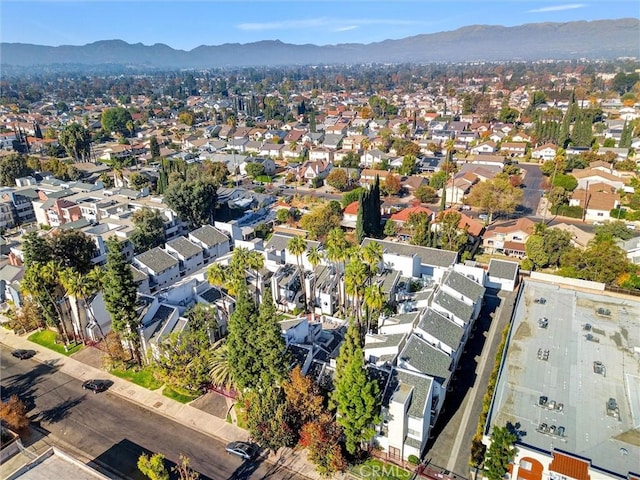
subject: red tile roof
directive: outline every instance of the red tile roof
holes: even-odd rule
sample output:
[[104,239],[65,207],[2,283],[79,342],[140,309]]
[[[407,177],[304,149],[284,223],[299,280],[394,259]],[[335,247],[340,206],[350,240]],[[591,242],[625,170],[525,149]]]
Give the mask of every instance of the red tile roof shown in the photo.
[[419,206],[415,206],[413,207],[409,207],[402,210],[391,215],[390,219],[396,222],[403,222],[401,223],[407,222],[410,215],[413,214],[421,213],[421,212],[425,213],[430,217],[432,216],[433,212],[429,209],[425,207]]
[[561,474],[576,480],[590,480],[589,469],[590,462],[587,460],[578,458],[562,452],[554,451],[553,454],[553,459],[549,467],[549,471]]
[[357,213],[359,205],[359,201],[355,201],[347,205],[347,206],[344,210],[344,214],[357,215]]

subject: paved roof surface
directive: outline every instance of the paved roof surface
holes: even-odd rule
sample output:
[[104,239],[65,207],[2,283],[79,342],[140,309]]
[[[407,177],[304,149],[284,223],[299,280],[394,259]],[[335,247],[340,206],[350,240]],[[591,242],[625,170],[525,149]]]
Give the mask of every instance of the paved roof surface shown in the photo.
[[[520,442],[548,452],[556,448],[590,459],[595,467],[607,469],[624,476],[630,471],[637,471],[640,445],[636,428],[640,425],[640,362],[632,352],[640,343],[640,301],[629,297],[615,297],[599,293],[527,280],[516,308],[504,365],[497,384],[489,425],[505,425],[507,421],[519,422],[525,433]],[[565,428],[564,437],[537,431],[541,423]],[[539,396],[546,396],[548,400],[563,404],[562,411],[539,406]],[[607,403],[610,398],[615,399],[619,409],[619,419],[607,414]],[[594,372],[594,362],[602,362],[605,368],[602,375]],[[548,361],[538,359],[538,349],[549,350]],[[548,328],[538,328],[538,318],[548,317]],[[609,310],[610,315],[597,315],[598,308]],[[546,304],[535,303],[534,298],[546,298]],[[598,341],[586,340],[589,333]]]
[[371,242],[376,242],[382,245],[384,252],[410,257],[417,255],[420,257],[422,265],[436,266],[441,267],[448,267],[453,265],[457,259],[457,253],[455,252],[427,247],[424,247],[369,238],[365,238],[362,242],[362,247]]

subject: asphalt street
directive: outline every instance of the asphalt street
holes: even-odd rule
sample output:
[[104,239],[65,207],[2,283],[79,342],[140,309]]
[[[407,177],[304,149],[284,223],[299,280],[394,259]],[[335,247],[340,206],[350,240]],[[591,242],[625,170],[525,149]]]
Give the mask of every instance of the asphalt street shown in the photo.
[[9,350],[3,346],[0,356],[0,369],[1,398],[5,399],[12,394],[17,394],[28,405],[30,418],[46,431],[83,452],[99,465],[124,478],[142,480],[146,478],[136,469],[137,458],[143,453],[163,453],[170,462],[178,462],[180,453],[188,457],[192,468],[202,474],[202,479],[226,480],[259,479],[302,480],[304,477],[263,461],[247,462],[225,452],[225,445],[213,438],[199,433],[162,416],[137,406],[109,392],[95,394],[82,389],[82,382],[60,372],[57,368],[31,360],[19,360],[11,356]]

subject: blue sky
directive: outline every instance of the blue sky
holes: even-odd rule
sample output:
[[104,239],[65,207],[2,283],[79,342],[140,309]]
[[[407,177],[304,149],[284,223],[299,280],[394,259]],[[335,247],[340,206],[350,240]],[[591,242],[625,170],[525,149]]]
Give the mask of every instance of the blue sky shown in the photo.
[[[287,43],[324,45],[342,43],[368,43],[420,34],[448,31],[474,24],[513,26],[541,22],[560,22],[640,17],[640,3],[636,0],[529,1],[509,0],[351,0],[334,1],[314,0],[247,1],[243,0],[216,1],[212,0],[189,1],[155,0],[141,1],[45,0],[0,0],[0,41],[48,45],[81,45],[99,40],[116,39],[145,44],[163,43],[175,48],[189,50],[200,45],[217,45],[225,43],[246,43],[263,40],[280,40]],[[638,43],[640,36],[629,40]]]

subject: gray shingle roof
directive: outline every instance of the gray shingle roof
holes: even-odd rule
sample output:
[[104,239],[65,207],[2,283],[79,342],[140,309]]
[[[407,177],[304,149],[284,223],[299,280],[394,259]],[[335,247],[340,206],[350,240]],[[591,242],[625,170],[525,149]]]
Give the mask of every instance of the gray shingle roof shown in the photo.
[[228,241],[228,237],[223,233],[217,229],[210,225],[204,225],[188,234],[208,247],[211,247],[224,242]]
[[403,341],[406,335],[407,334],[401,333],[402,334],[375,335],[371,334],[366,336],[365,341],[365,348],[378,348],[394,346],[399,346]]
[[517,262],[513,262],[495,259],[491,259],[489,264],[488,275],[494,277],[513,280],[515,279],[518,271],[519,265]]
[[473,307],[460,300],[453,297],[441,289],[436,295],[433,301],[433,303],[440,306],[461,320],[465,322],[469,321],[471,319],[473,312]]
[[428,400],[428,395],[433,381],[431,378],[425,377],[403,369],[394,368],[391,373],[389,381],[383,399],[383,404],[388,405],[389,400],[393,397],[395,393],[402,394],[398,390],[403,387],[412,387],[412,399],[408,411],[408,415],[417,418],[422,418],[426,409],[428,415],[431,409],[425,407]]
[[450,373],[451,359],[448,355],[434,347],[414,334],[412,334],[399,357],[399,363],[404,362],[409,365],[414,369],[422,373],[432,377],[442,382],[449,377]]
[[454,350],[458,348],[464,332],[463,328],[434,310],[428,309],[418,325],[419,329],[429,334]]
[[[268,250],[272,248],[277,251],[282,251],[286,250],[288,244],[291,239],[294,235],[288,235],[280,233],[275,233],[269,240],[265,245],[265,250]],[[320,242],[309,240],[305,240],[307,245],[307,250],[316,248],[320,246]]]
[[186,259],[188,259],[199,254],[203,251],[201,247],[193,243],[186,238],[181,236],[174,239],[170,241],[166,242],[166,245],[172,248]]
[[485,288],[471,279],[458,272],[451,270],[445,279],[443,283],[475,302],[479,301],[484,296]]
[[178,265],[178,260],[163,250],[159,246],[135,256],[135,260],[148,268],[156,274]]
[[426,265],[446,268],[456,263],[458,255],[456,252],[412,245],[392,242],[377,239],[365,238],[362,242],[362,247],[371,242],[377,242],[382,246],[385,252],[394,253],[404,256],[411,257],[416,254],[420,257],[422,265]]

